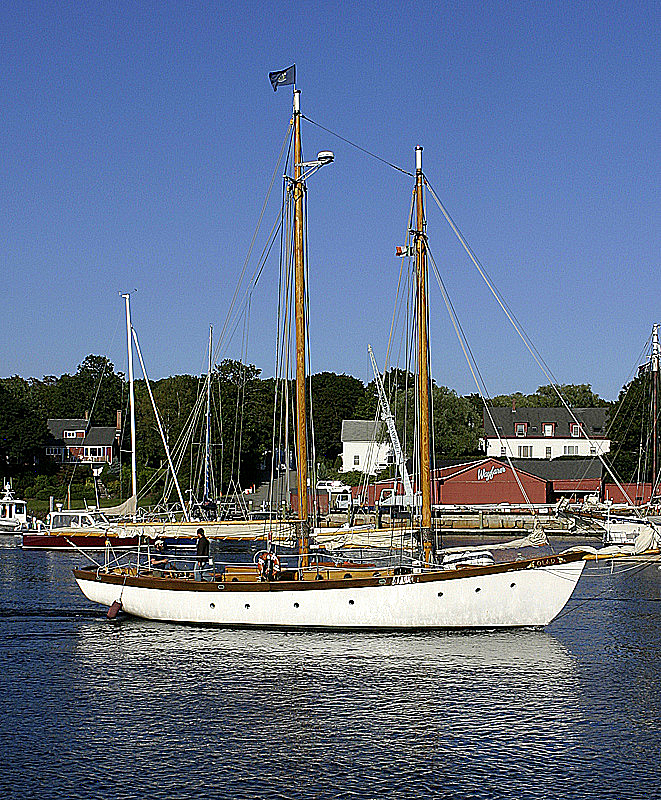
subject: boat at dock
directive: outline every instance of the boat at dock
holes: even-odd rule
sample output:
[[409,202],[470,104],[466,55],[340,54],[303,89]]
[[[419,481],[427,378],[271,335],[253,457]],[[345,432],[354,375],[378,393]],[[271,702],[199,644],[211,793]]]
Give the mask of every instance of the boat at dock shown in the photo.
[[104,550],[107,546],[117,549],[130,549],[136,547],[140,540],[140,533],[126,530],[112,525],[103,513],[95,510],[59,510],[49,512],[45,523],[34,529],[23,531],[21,545],[23,549],[36,549],[51,550],[58,549]]
[[0,497],[0,534],[16,534],[27,528],[29,523],[26,502],[17,498],[14,493],[10,482],[6,482],[4,486],[3,494]]

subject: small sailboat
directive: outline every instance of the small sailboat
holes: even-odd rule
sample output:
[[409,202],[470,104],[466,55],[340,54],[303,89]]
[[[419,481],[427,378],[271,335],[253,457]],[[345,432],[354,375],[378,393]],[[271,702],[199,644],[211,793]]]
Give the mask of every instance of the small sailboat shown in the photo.
[[302,161],[300,92],[294,88],[293,119],[293,176],[287,180],[294,208],[293,232],[296,363],[296,440],[298,493],[297,516],[297,558],[287,565],[271,545],[254,564],[227,565],[223,570],[211,566],[205,580],[197,580],[189,573],[158,573],[139,557],[131,562],[109,561],[105,565],[73,570],[81,591],[91,601],[141,617],[163,621],[253,627],[355,629],[437,629],[542,626],[552,621],[567,603],[584,569],[586,552],[578,550],[536,556],[524,547],[537,544],[533,537],[489,550],[436,553],[431,504],[429,365],[427,337],[427,267],[423,193],[422,148],[416,148],[415,190],[416,218],[414,237],[417,289],[419,448],[418,490],[421,498],[416,539],[421,543],[419,558],[386,566],[334,561],[312,546],[313,530],[309,499],[306,390],[306,276],[303,203],[306,176],[333,159],[332,153],[322,152],[315,163]]

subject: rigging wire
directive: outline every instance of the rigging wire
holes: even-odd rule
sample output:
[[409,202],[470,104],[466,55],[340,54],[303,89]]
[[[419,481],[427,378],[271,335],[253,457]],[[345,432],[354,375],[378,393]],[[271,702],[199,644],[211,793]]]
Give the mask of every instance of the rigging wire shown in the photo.
[[557,387],[559,383],[535,346],[530,339],[489,276],[428,180],[425,177],[425,183],[441,212],[498,303],[535,361],[551,384],[562,405],[568,412],[575,423],[579,425],[590,444],[595,446],[597,456],[622,493],[633,507],[636,516],[641,516],[640,511],[634,506],[628,494],[608,463],[600,452],[596,442],[587,434],[582,423],[576,416]]
[[386,165],[397,171],[409,176],[414,178],[413,173],[398,166],[392,163],[346,138],[334,131],[324,126],[301,113],[301,117],[312,124],[327,132],[360,151]]
[[254,232],[233,294],[219,338],[216,348],[216,354],[223,342],[239,292],[240,288],[242,284],[253,249],[276,177],[279,171],[283,156],[288,143],[288,141],[291,148],[291,136],[293,128],[293,119],[289,121],[287,129],[275,167],[273,171],[265,199],[262,206],[256,227]]
[[[602,598],[610,589],[610,587],[606,587],[605,589],[598,593],[595,597],[587,598],[580,602],[577,602],[569,608],[562,611],[554,618],[554,622],[568,615],[573,613],[581,608],[591,601]],[[644,570],[659,563],[657,559],[656,561],[647,562],[641,565],[637,568],[633,567],[629,568],[631,570],[627,578],[635,576]],[[622,570],[617,574],[621,574],[626,570]]]

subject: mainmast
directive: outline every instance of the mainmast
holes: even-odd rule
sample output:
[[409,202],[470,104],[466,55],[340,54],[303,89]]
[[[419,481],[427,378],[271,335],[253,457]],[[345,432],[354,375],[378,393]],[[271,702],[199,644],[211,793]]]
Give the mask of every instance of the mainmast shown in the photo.
[[294,90],[293,101],[294,141],[294,175],[293,188],[294,210],[294,231],[295,287],[294,291],[296,348],[296,435],[298,490],[298,514],[300,531],[298,540],[299,552],[302,558],[301,566],[307,566],[307,556],[309,549],[308,488],[306,389],[305,265],[304,260],[303,203],[305,184],[302,175],[302,153],[300,123],[300,90]]
[[420,459],[419,476],[421,495],[421,534],[425,563],[431,563],[433,543],[431,504],[430,430],[428,319],[427,284],[427,263],[423,192],[422,147],[416,146],[416,181],[415,185],[416,207],[416,218],[415,241],[417,302],[418,350],[418,385],[419,439]]

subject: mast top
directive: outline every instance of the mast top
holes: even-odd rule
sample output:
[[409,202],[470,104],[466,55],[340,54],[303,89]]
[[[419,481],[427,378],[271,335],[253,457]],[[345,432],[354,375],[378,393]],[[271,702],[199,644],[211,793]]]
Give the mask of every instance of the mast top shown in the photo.
[[423,150],[422,146],[416,146],[415,150],[416,158],[416,172],[422,172],[422,150]]
[[294,113],[300,113],[300,90],[295,89],[293,93],[293,107]]

